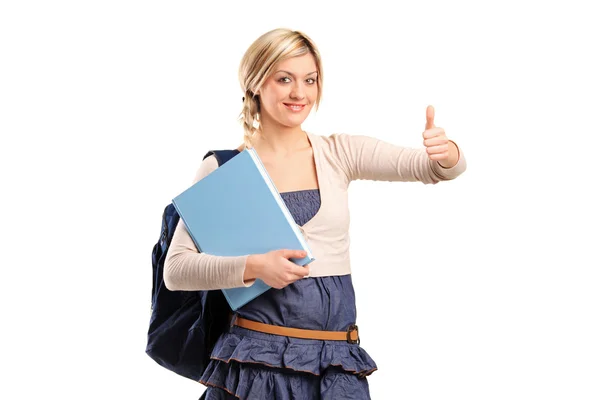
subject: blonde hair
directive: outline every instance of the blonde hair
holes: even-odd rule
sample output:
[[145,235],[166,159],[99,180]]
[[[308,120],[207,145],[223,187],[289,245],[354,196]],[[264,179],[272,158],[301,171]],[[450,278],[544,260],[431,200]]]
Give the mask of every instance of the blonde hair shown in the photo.
[[243,99],[243,106],[240,117],[244,130],[244,143],[247,148],[251,148],[254,135],[261,132],[260,117],[260,101],[257,92],[272,73],[277,63],[293,57],[301,56],[309,53],[313,55],[317,68],[317,97],[315,103],[315,109],[317,109],[321,99],[323,79],[322,64],[320,54],[314,42],[302,32],[279,28],[270,31],[262,35],[252,43],[245,53],[241,61],[239,69],[239,78],[241,87],[244,94]]

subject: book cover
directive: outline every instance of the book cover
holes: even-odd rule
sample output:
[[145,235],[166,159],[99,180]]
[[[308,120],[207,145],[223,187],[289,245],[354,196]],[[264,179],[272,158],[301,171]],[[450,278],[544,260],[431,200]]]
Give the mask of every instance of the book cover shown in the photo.
[[[307,257],[289,260],[303,266],[315,260],[301,232],[254,149],[246,149],[173,199],[173,204],[199,251],[216,256],[235,256],[266,253],[273,250],[284,249],[305,250]],[[271,288],[258,278],[252,286],[225,289],[221,289],[233,311],[237,309]]]

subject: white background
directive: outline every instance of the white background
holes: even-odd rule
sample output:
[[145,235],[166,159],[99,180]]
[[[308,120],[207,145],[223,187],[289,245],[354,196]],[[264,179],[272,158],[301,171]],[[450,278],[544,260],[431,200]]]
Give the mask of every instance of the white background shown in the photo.
[[252,2],[228,3],[133,1],[4,1],[0,7],[0,109],[2,205],[1,353],[4,370],[0,397],[8,399],[56,398],[73,399],[198,399],[204,387],[160,367],[144,353],[150,311],[151,249],[159,236],[161,213],[172,197],[188,187],[207,149],[233,148],[242,142],[242,129],[236,119],[242,104],[236,69],[246,48],[261,34],[279,26],[305,31],[319,45],[325,67],[322,107],[307,120],[304,128],[320,135],[338,132],[365,134],[411,148],[421,146],[427,104],[436,107],[435,123],[464,149],[469,169],[455,181],[429,186],[416,183],[354,182],[350,189],[353,276],[362,344],[380,367],[369,379],[373,399],[600,399],[600,277],[598,255],[598,187],[599,23],[589,1],[405,2],[391,6],[383,2]]

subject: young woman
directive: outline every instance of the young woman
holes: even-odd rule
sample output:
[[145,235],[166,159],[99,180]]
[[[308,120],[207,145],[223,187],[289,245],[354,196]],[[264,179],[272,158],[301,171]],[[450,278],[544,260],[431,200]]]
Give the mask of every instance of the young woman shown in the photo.
[[[465,159],[454,142],[448,140],[443,129],[434,126],[433,107],[427,107],[423,149],[411,149],[394,145],[366,136],[339,134],[321,136],[306,132],[300,127],[314,106],[318,107],[322,92],[323,74],[319,51],[311,39],[301,32],[277,29],[260,36],[248,49],[241,62],[239,76],[244,95],[242,117],[245,132],[244,143],[238,150],[252,146],[257,152],[315,256],[316,260],[307,267],[299,267],[287,259],[305,255],[297,249],[282,249],[264,254],[253,254],[237,257],[223,257],[199,253],[181,221],[177,227],[165,263],[164,281],[170,290],[203,290],[250,286],[258,277],[273,288],[236,311],[229,331],[221,336],[211,355],[211,361],[200,381],[207,386],[206,399],[370,399],[367,376],[377,369],[375,362],[359,345],[356,323],[355,293],[352,286],[349,251],[349,215],[347,189],[350,182],[359,179],[394,181],[419,181],[430,184],[455,178],[466,169]],[[195,183],[217,168],[217,161],[212,155],[203,161],[195,177]]]

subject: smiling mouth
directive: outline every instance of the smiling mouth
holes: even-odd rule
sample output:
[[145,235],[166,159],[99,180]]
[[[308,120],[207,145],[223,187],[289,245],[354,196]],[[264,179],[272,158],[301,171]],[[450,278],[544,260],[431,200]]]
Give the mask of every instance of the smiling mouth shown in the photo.
[[307,105],[303,104],[298,104],[286,103],[282,103],[286,106],[285,107],[292,111],[297,112],[302,111],[305,107]]

